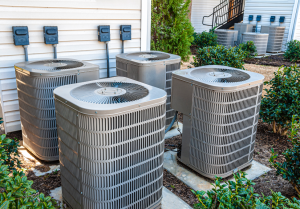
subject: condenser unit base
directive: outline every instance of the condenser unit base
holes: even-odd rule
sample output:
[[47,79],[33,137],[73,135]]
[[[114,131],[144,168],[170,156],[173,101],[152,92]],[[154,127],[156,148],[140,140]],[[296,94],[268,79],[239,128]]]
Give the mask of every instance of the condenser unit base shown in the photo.
[[[208,174],[198,169],[191,165],[184,162],[183,162],[181,158],[177,156],[177,160],[182,163],[184,164],[196,172],[202,175],[203,176],[213,180],[217,179],[215,178],[217,177],[210,174]],[[238,171],[242,170],[248,167],[251,167],[252,165],[252,161],[254,160],[252,160],[247,163],[227,173],[220,175],[217,176],[220,177],[224,178],[228,177],[232,175]]]

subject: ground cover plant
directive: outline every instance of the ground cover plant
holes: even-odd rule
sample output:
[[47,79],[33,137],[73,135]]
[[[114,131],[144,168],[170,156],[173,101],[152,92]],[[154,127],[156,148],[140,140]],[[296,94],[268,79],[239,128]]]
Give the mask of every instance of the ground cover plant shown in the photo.
[[193,37],[194,30],[188,17],[189,7],[191,0],[152,0],[151,31],[152,40],[151,41],[151,50],[156,50],[179,55],[184,61],[189,59],[189,55],[191,54],[190,49],[191,44],[194,38]]
[[290,67],[279,68],[277,72],[274,72],[274,78],[269,81],[267,81],[263,84],[270,86],[270,89],[265,89],[266,93],[261,102],[260,116],[264,122],[268,123],[273,125],[273,129],[274,133],[278,133],[282,135],[286,135],[287,131],[291,127],[293,115],[297,116],[300,115],[300,72],[299,68],[295,65]]
[[226,48],[226,47],[222,45],[218,45],[216,46],[206,47],[198,49],[197,54],[194,58],[194,62],[190,64],[195,65],[195,67],[207,65],[223,65],[240,69],[244,69],[244,64],[245,54],[243,50],[239,48],[234,47]]
[[195,204],[194,207],[196,209],[251,209],[255,208],[258,209],[267,209],[274,208],[278,209],[285,208],[300,208],[300,201],[295,198],[292,201],[285,197],[279,192],[272,192],[272,196],[266,196],[262,195],[260,198],[259,194],[254,193],[253,185],[256,185],[252,181],[246,178],[246,174],[240,171],[234,175],[235,181],[229,181],[222,184],[221,182],[222,178],[216,178],[215,182],[213,185],[213,189],[206,192],[204,191],[193,191],[200,203]]
[[300,197],[300,138],[299,133],[300,129],[299,118],[297,118],[297,121],[295,116],[293,116],[292,121],[292,126],[290,130],[290,134],[288,134],[290,144],[291,142],[292,144],[292,148],[286,150],[283,154],[285,158],[285,161],[281,163],[276,161],[278,154],[274,152],[273,148],[272,150],[272,155],[270,159],[270,163],[276,168],[276,174],[282,176],[282,178],[290,182],[297,192]]
[[300,60],[300,41],[296,40],[293,40],[287,43],[287,48],[284,54],[284,58],[287,59],[292,62],[298,62],[296,61]]
[[217,46],[217,36],[214,32],[214,30],[211,30],[208,32],[205,31],[201,33],[195,33],[193,34],[194,40],[192,43],[192,45],[194,45],[198,48],[200,48],[212,46]]
[[1,190],[0,197],[0,208],[7,209],[56,209],[56,202],[50,197],[45,197],[43,193],[37,193],[37,191],[31,188],[33,181],[27,180],[27,178],[23,172],[16,169],[10,164],[4,164],[9,158],[7,150],[13,150],[12,148],[7,149],[6,147],[13,144],[11,139],[6,138],[4,134],[0,136],[0,186]]

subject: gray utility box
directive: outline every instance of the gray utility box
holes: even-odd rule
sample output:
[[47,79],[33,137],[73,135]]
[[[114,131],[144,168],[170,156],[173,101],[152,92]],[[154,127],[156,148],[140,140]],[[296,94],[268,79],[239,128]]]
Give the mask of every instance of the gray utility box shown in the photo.
[[251,72],[237,69],[225,66],[212,65],[173,72],[172,79],[173,84],[172,89],[172,108],[183,113],[183,127],[182,146],[178,156],[178,160],[208,178],[225,177],[232,175],[233,173],[250,165],[252,161],[258,121],[264,76]]
[[166,119],[166,127],[170,124],[174,116],[175,111],[171,109],[170,105],[171,101],[172,71],[180,69],[181,60],[180,56],[175,55],[157,51],[148,51],[144,52],[140,52],[120,54],[116,56],[116,65],[117,75],[127,77],[144,83],[164,90],[166,91],[168,96],[167,100]]
[[269,34],[267,48],[267,52],[281,52],[282,50],[282,45],[285,31],[285,27],[277,26],[261,26],[261,33],[264,33]]
[[234,26],[234,30],[238,31],[237,44],[243,43],[242,42],[242,34],[246,32],[255,32],[256,25],[252,24],[242,23],[235,23]]
[[74,209],[97,209],[130,208],[144,209],[148,208],[159,209],[162,198],[163,178],[163,164],[165,125],[166,91],[123,77],[114,77],[105,79],[63,86],[54,90],[57,123],[59,143],[62,190],[63,199]]
[[248,41],[253,41],[255,46],[256,46],[257,53],[258,55],[262,55],[266,54],[267,50],[268,40],[269,34],[265,33],[261,33],[247,32],[242,34],[242,42],[245,43]]
[[238,32],[237,30],[221,29],[216,29],[214,33],[218,36],[217,41],[219,45],[222,45],[228,48],[231,47],[235,46],[237,44],[238,36]]
[[54,101],[53,94],[54,89],[60,86],[81,82],[97,79],[99,78],[99,67],[89,63],[71,59],[53,59],[51,60],[47,60],[28,62],[24,62],[15,64],[15,68],[19,101],[23,141],[23,145],[39,159],[47,161],[55,161],[59,159],[58,144],[57,132]]

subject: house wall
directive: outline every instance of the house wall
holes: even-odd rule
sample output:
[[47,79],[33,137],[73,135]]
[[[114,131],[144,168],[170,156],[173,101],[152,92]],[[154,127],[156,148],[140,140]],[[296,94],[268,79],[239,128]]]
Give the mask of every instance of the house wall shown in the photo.
[[[219,4],[220,2],[220,0],[194,0],[192,1],[191,16],[191,21],[192,25],[195,29],[195,32],[199,33],[205,31],[209,31],[210,28],[211,30],[211,26],[206,26],[202,24],[203,15],[204,16],[208,16],[213,13],[213,8]],[[212,24],[212,19],[211,17],[209,18],[205,18],[205,24]]]
[[119,39],[119,26],[123,24],[127,24],[132,26],[132,40],[125,42],[125,52],[131,52],[150,49],[150,36],[151,0],[108,0],[110,1],[99,0],[0,0],[0,92],[1,104],[6,128],[6,132],[20,130],[20,119],[14,68],[15,63],[24,61],[24,52],[22,46],[13,46],[12,26],[28,26],[29,32],[30,44],[28,48],[29,56],[29,61],[53,58],[53,50],[52,45],[45,45],[43,38],[43,26],[58,26],[59,32],[59,43],[57,48],[58,58],[70,58],[82,60],[99,65],[100,69],[100,78],[106,77],[106,59],[105,44],[98,42],[97,35],[97,25],[110,25],[111,29],[111,41],[109,42],[110,54],[110,70],[112,75],[116,75],[116,70],[115,55],[121,53],[121,42]]
[[271,24],[274,25],[279,25],[279,17],[281,16],[285,16],[285,22],[280,26],[285,26],[285,33],[282,48],[283,52],[285,49],[286,43],[288,39],[291,23],[292,16],[294,8],[295,0],[246,0],[245,4],[244,17],[244,22],[248,23],[248,19],[249,15],[254,15],[254,19],[255,20],[250,23],[256,24],[256,18],[257,14],[262,16],[261,20],[258,24],[258,31],[260,31],[261,24],[262,25],[270,25],[270,16],[276,16],[275,22]]
[[294,22],[294,28],[292,32],[291,39],[299,40],[300,42],[300,13],[299,9],[300,5],[300,0],[295,0],[294,13],[295,13]]

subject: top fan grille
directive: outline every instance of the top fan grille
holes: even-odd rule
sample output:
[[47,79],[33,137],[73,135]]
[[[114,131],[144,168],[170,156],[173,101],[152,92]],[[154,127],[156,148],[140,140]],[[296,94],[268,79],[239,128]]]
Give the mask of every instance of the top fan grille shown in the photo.
[[76,68],[84,66],[84,63],[78,61],[70,60],[40,60],[42,61],[38,61],[27,64],[27,68],[29,68],[37,70],[54,71],[70,69]]
[[96,83],[91,83],[77,87],[71,91],[71,95],[78,100],[90,103],[99,104],[113,104],[124,103],[134,101],[143,98],[149,94],[149,90],[140,85],[132,83],[112,82],[98,82]]
[[126,54],[126,58],[131,60],[146,61],[151,61],[160,60],[169,59],[170,57],[170,55],[164,53],[154,52],[141,52],[137,53],[131,53],[127,55]]
[[229,83],[240,82],[248,80],[250,77],[250,75],[244,72],[237,70],[232,69],[212,68],[204,68],[200,69],[196,69],[192,71],[191,71],[190,75],[194,77],[201,81],[207,82],[222,83]]

